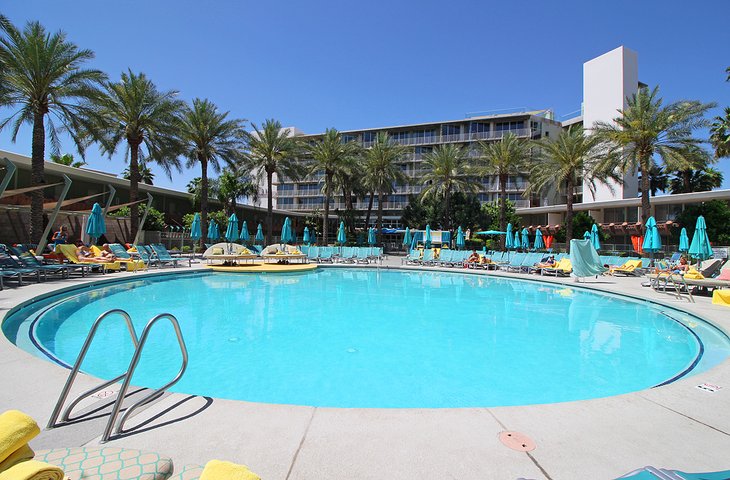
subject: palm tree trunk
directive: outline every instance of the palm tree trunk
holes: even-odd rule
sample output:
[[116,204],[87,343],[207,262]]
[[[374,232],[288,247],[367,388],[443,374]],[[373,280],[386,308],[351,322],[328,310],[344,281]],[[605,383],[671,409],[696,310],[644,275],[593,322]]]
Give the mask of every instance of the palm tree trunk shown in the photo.
[[573,204],[574,198],[573,191],[574,187],[572,177],[566,180],[566,251],[570,254],[570,242],[573,237]]
[[366,216],[365,221],[365,228],[369,228],[369,223],[371,216],[372,209],[374,201],[374,198],[375,192],[371,190],[369,198],[369,202]]
[[[138,160],[139,152],[139,143],[129,141],[130,153],[130,164],[129,168],[130,176],[130,191],[129,198],[130,202],[136,202],[138,198],[139,166]],[[135,241],[134,240],[140,227],[139,223],[139,204],[135,203],[130,204],[131,226],[131,241]]]
[[330,195],[331,175],[330,173],[325,173],[325,189],[324,208],[323,225],[322,232],[323,244],[328,246],[328,228]]
[[273,170],[267,169],[267,199],[268,203],[267,210],[267,220],[266,245],[272,245],[273,218],[273,194],[272,190],[273,186]]
[[379,244],[382,243],[382,239],[383,213],[383,203],[384,195],[382,189],[378,193],[378,198],[379,202],[378,207],[378,214],[376,230],[376,239]]
[[[208,191],[209,189],[207,173],[207,160],[205,156],[199,153],[198,157],[201,167],[201,198],[200,202],[201,208],[201,225],[206,226],[208,222]],[[203,234],[200,240],[200,248],[203,249],[204,245],[207,241],[207,232],[204,226],[201,230]]]
[[445,193],[444,205],[445,209],[445,230],[449,230],[451,229],[450,206],[450,192],[448,189]]
[[650,198],[650,183],[649,168],[647,168],[647,164],[652,160],[649,156],[641,156],[645,157],[640,159],[641,189],[642,222],[644,226],[651,215]]
[[[506,231],[506,188],[507,174],[499,174],[500,194],[500,210],[499,217],[500,231]],[[501,236],[502,244],[502,249],[505,249],[505,244],[506,238]]]
[[691,181],[691,177],[692,171],[690,170],[683,170],[682,174],[684,189],[683,193],[690,193],[692,192]]
[[[35,113],[34,116],[32,146],[32,169],[31,186],[38,186],[45,183],[44,178],[45,139],[44,122],[44,115],[40,113]],[[37,244],[39,241],[44,229],[43,222],[43,212],[44,190],[40,189],[32,192],[30,227],[30,242]]]

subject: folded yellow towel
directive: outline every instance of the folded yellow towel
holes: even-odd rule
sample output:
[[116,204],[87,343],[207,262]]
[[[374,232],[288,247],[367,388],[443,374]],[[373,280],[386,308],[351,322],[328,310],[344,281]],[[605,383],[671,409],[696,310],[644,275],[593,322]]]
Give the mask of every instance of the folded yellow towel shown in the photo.
[[36,422],[29,416],[17,410],[10,410],[0,414],[0,462],[2,462],[41,432]]
[[199,480],[261,480],[259,476],[250,471],[246,465],[239,465],[226,461],[210,460],[206,465]]
[[685,273],[684,278],[689,279],[704,279],[705,277],[697,270],[693,268],[691,268]]
[[26,444],[22,446],[8,457],[4,461],[0,462],[0,472],[4,471],[16,464],[22,461],[28,460],[32,459],[35,455],[32,449]]
[[65,476],[64,472],[57,466],[46,463],[33,460],[29,460],[20,463],[0,473],[0,480],[63,480]]

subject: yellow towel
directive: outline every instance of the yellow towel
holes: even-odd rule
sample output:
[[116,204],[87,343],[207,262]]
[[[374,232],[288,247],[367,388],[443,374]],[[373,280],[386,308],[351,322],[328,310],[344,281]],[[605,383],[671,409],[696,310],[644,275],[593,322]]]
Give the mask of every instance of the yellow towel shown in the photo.
[[2,462],[19,449],[28,443],[33,438],[41,432],[36,422],[29,416],[17,410],[10,410],[0,414],[0,462]]
[[42,462],[31,460],[19,463],[7,470],[0,473],[0,480],[63,480],[65,476],[64,472],[56,466]]
[[700,272],[693,268],[691,268],[685,273],[684,278],[689,279],[703,279],[705,278]]
[[725,290],[715,289],[713,292],[712,303],[716,305],[721,305],[725,306],[730,307],[730,290]]
[[246,465],[239,465],[226,461],[210,460],[206,465],[201,475],[199,480],[261,480],[259,476],[250,471]]
[[22,446],[17,450],[0,463],[0,472],[4,471],[18,463],[22,461],[28,460],[32,459],[35,455],[32,449],[26,444]]

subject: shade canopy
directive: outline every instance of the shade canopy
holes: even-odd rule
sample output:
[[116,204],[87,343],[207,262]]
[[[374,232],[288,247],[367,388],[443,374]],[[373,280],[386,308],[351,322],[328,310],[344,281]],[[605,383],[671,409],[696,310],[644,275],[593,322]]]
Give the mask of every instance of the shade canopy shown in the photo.
[[312,243],[311,242],[310,234],[309,231],[308,227],[305,226],[303,234],[303,243],[308,244]]
[[403,244],[404,245],[410,245],[412,242],[412,238],[411,233],[409,227],[406,227],[404,235]]
[[601,249],[600,238],[600,234],[598,225],[594,223],[591,229],[591,242],[593,246],[596,250],[597,251]]
[[101,206],[97,203],[94,203],[91,213],[89,217],[86,229],[86,233],[92,238],[97,239],[101,236],[106,233],[106,229],[105,222]]
[[644,239],[642,243],[642,250],[646,252],[656,252],[660,250],[662,246],[661,237],[660,237],[655,218],[652,216],[649,217],[645,226],[645,230]]
[[534,248],[537,250],[546,248],[545,247],[545,243],[544,245],[542,230],[538,229],[537,228],[534,243]]
[[371,244],[371,246],[376,244],[376,232],[375,228],[369,228],[368,231],[368,237],[367,241],[370,246]]
[[216,240],[220,238],[220,235],[217,223],[216,222],[211,220],[209,224],[207,235],[208,240]]
[[465,245],[465,235],[461,227],[462,226],[459,226],[457,232],[456,240],[456,244],[457,248],[462,249]]
[[521,244],[524,249],[530,248],[529,247],[529,232],[527,228],[523,228],[521,232],[521,236],[522,236],[521,240]]
[[682,228],[681,230],[678,250],[681,252],[687,252],[689,249],[689,239],[686,228]]
[[250,240],[250,235],[248,230],[247,221],[243,220],[240,236],[240,239],[244,242],[249,242]]
[[239,238],[238,219],[234,212],[228,219],[228,224],[225,236],[228,242],[236,242]]
[[511,223],[508,223],[506,232],[505,247],[507,249],[511,249],[516,248],[514,244],[514,240],[512,232],[513,232],[513,227]]
[[513,246],[516,250],[522,248],[522,243],[520,237],[520,233],[517,229],[514,233],[514,237]]
[[265,240],[263,232],[262,224],[258,223],[257,231],[255,237],[255,241],[260,244],[264,242]]
[[487,230],[485,231],[479,231],[475,232],[475,234],[480,235],[504,235],[508,232],[499,231],[495,230]]
[[432,241],[430,224],[426,226],[424,240],[424,244],[426,248],[430,248],[431,246]]
[[280,242],[284,244],[292,242],[294,239],[292,232],[291,221],[289,217],[286,217],[282,226],[282,229],[280,237]]
[[691,257],[702,260],[712,257],[714,253],[711,247],[710,241],[707,232],[706,222],[703,216],[699,216],[697,219],[696,226],[688,252]]
[[338,230],[337,237],[337,241],[340,245],[344,245],[345,244],[347,240],[344,221],[341,221]]

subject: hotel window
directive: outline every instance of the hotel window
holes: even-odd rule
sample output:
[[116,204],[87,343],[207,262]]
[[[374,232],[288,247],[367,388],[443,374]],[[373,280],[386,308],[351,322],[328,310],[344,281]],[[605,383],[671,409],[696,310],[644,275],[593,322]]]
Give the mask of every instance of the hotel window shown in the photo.
[[356,135],[350,134],[342,134],[342,142],[345,143],[352,141],[354,141],[357,139]]
[[460,125],[459,125],[445,124],[447,125],[442,125],[441,132],[441,134],[445,136],[448,135],[456,135],[460,134],[461,130],[461,129]]
[[519,130],[524,128],[525,122],[523,121],[514,121],[510,122],[502,122],[496,123],[495,128],[496,131],[510,131]]
[[363,132],[362,136],[363,142],[373,142],[375,141],[377,136],[377,132]]
[[489,132],[490,128],[490,124],[489,123],[479,122],[474,122],[470,124],[470,133],[478,133]]

